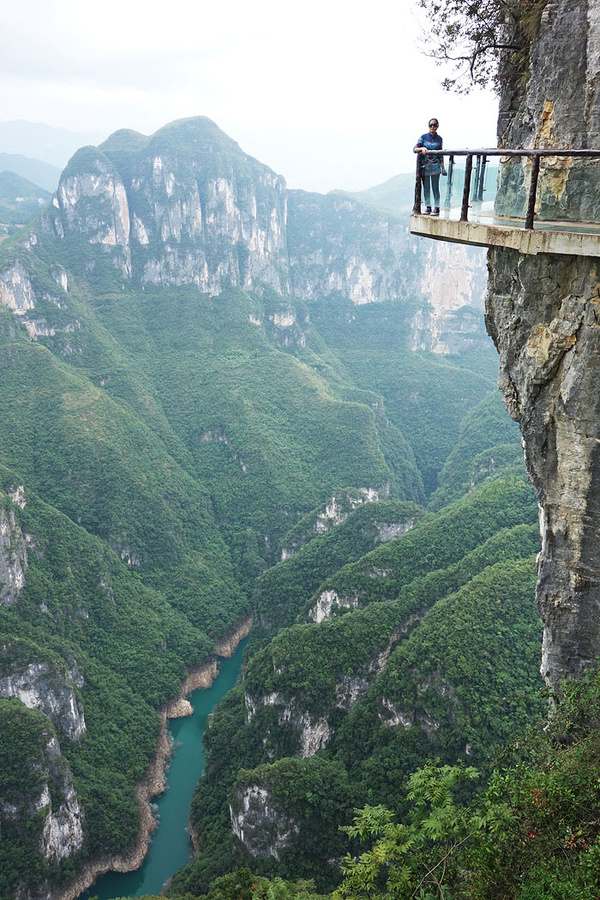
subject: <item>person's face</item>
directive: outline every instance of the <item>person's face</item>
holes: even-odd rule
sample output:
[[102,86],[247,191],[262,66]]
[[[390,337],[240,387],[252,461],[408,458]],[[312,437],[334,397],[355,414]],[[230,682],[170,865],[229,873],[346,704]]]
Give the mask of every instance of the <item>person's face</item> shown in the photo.
[[433,119],[429,121],[429,130],[431,134],[435,134],[436,133],[439,126],[437,119]]

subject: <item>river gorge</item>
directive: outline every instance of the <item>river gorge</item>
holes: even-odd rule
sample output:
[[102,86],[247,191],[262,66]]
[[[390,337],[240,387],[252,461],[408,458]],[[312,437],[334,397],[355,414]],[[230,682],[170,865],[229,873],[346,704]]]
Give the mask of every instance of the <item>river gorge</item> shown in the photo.
[[109,872],[98,879],[80,898],[87,900],[96,897],[100,900],[123,896],[134,897],[150,894],[159,894],[175,871],[187,863],[193,851],[188,825],[189,809],[194,789],[204,770],[204,759],[202,739],[209,717],[216,706],[237,681],[242,663],[244,641],[242,641],[229,658],[221,660],[218,675],[209,688],[197,688],[187,697],[193,709],[193,715],[169,719],[168,730],[173,748],[166,773],[166,788],[162,794],[152,800],[153,811],[158,824],[150,840],[148,851],[141,865],[132,872]]

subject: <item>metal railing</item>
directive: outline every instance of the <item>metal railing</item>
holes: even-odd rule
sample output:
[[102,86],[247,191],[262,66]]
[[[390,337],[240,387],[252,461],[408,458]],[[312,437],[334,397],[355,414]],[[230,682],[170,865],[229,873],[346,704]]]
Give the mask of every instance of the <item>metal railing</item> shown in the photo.
[[[476,150],[455,150],[427,151],[427,156],[449,157],[449,190],[450,186],[455,157],[466,157],[464,182],[460,221],[468,222],[469,199],[479,201],[483,199],[483,193],[486,167],[489,157],[528,157],[532,159],[532,168],[524,230],[533,230],[534,224],[536,200],[541,158],[548,157],[600,158],[600,150],[574,150],[570,149],[554,150],[532,149],[505,149],[493,148]],[[413,214],[419,215],[421,210],[422,170],[424,156],[420,151],[417,156],[415,191]],[[475,179],[471,196],[473,165],[473,159],[476,159]]]

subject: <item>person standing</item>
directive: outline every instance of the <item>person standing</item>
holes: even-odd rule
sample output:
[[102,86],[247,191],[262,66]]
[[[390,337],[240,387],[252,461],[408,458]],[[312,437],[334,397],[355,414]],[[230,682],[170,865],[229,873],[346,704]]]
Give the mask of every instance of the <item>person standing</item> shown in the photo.
[[[440,151],[443,146],[443,141],[438,132],[439,121],[434,117],[429,120],[428,127],[430,131],[420,136],[414,148],[414,152],[423,154],[421,171],[425,206],[425,214],[439,215],[440,197],[439,182],[440,174],[446,175],[443,156],[434,156],[428,155],[428,151],[433,150]],[[431,194],[433,194],[433,211],[431,205]]]

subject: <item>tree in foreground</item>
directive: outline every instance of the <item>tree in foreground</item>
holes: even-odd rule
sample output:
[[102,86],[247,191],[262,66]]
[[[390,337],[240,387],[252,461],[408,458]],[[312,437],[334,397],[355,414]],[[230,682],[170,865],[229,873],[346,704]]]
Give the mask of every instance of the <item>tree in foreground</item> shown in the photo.
[[426,53],[441,63],[450,63],[455,71],[454,76],[445,78],[442,83],[446,89],[466,93],[474,87],[492,87],[499,93],[500,79],[506,77],[526,78],[528,73],[529,46],[538,29],[547,0],[419,0],[419,5],[425,12],[427,20]]

